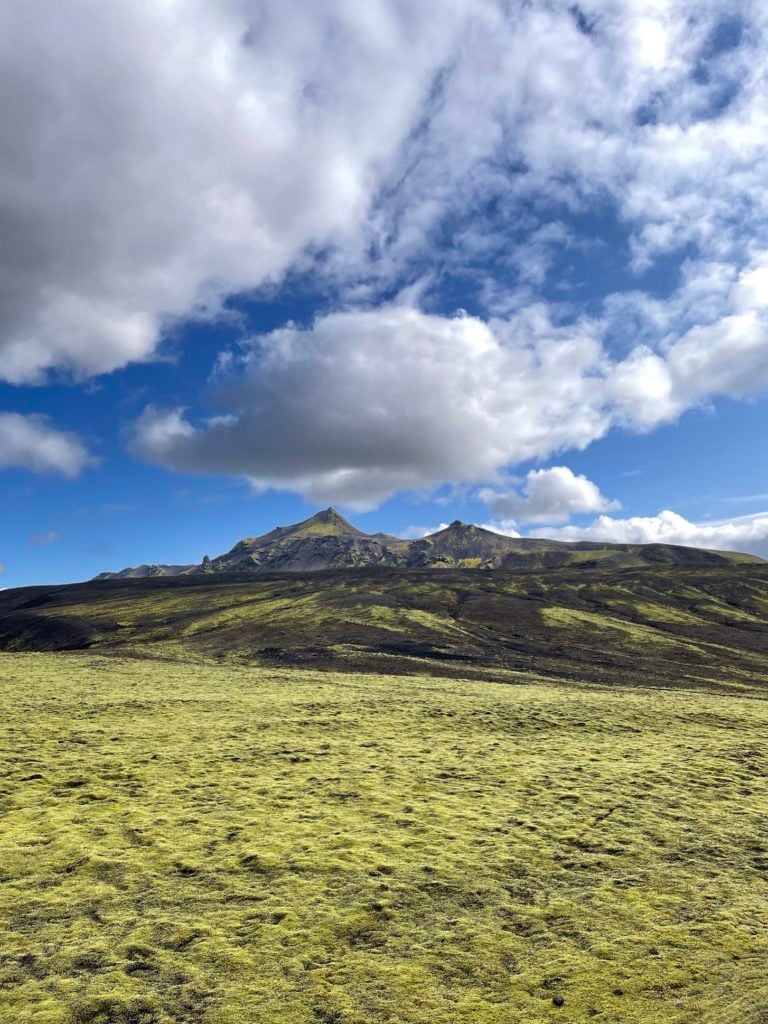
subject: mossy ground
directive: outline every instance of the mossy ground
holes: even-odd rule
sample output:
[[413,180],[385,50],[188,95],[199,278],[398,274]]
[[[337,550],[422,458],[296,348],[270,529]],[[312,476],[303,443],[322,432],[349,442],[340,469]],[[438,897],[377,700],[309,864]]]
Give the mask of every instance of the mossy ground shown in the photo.
[[0,1023],[9,1024],[546,1024],[552,1021],[757,1023],[768,1019],[768,704],[756,690],[748,696],[531,682],[508,686],[430,678],[321,673],[77,655],[0,654],[2,792],[0,842]]

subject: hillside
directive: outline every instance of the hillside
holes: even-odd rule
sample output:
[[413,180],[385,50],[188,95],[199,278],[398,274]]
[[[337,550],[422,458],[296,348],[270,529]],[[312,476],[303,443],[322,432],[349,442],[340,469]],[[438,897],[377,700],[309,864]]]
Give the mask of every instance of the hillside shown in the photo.
[[244,664],[306,666],[337,670],[431,673],[508,680],[520,671],[617,685],[710,686],[765,684],[768,680],[768,564],[659,565],[628,569],[458,570],[363,568],[319,572],[198,574],[173,578],[108,580],[67,586],[27,588],[0,593],[0,651],[78,650],[210,658]]
[[659,564],[704,565],[758,563],[763,561],[756,556],[732,552],[718,552],[664,544],[630,545],[585,542],[571,543],[529,538],[510,538],[476,526],[455,521],[445,528],[425,537],[410,541],[380,533],[369,535],[356,528],[330,507],[298,524],[277,528],[264,535],[240,540],[229,552],[197,565],[146,565],[98,574],[97,579],[139,578],[241,572],[300,572],[372,566],[411,568],[471,568],[516,569],[577,567],[624,568]]

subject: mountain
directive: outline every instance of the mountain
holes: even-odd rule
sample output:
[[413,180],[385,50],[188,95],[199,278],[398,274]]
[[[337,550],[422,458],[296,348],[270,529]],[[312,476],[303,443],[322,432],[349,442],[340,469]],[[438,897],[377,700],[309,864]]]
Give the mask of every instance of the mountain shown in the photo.
[[369,535],[355,527],[331,507],[295,525],[277,528],[262,536],[242,540],[227,553],[209,561],[204,570],[212,573],[252,571],[314,571],[332,568],[405,564],[404,557],[408,547],[408,542],[384,535]]
[[632,568],[647,565],[715,565],[763,562],[756,556],[732,552],[721,552],[664,544],[635,545],[586,542],[571,543],[529,538],[510,538],[457,520],[445,528],[420,539],[409,541],[381,533],[370,535],[358,529],[331,507],[297,524],[277,528],[264,535],[242,539],[229,552],[196,565],[147,565],[99,574],[96,579],[140,578],[232,573],[301,572],[368,567],[522,569],[559,568]]
[[94,579],[140,579],[160,577],[169,577],[187,575],[199,569],[198,565],[194,564],[182,565],[167,565],[143,564],[139,566],[126,568],[118,572],[104,572],[97,575]]

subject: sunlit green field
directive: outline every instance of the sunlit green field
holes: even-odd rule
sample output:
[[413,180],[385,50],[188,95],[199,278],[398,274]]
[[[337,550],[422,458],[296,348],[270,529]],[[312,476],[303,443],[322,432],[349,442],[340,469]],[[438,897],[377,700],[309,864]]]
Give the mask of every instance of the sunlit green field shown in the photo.
[[506,1024],[564,1021],[757,1023],[768,1020],[768,705],[758,689],[736,696],[681,690],[600,689],[525,679],[505,685],[413,677],[327,674],[77,655],[3,654],[0,658],[2,793],[0,828],[0,1023],[9,1024]]

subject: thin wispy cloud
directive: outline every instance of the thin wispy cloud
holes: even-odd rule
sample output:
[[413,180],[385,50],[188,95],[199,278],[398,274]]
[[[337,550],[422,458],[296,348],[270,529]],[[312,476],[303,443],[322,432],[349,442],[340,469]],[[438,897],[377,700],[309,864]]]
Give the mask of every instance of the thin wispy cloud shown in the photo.
[[46,547],[56,543],[60,540],[60,533],[54,529],[40,533],[32,534],[28,539],[28,543],[34,547]]

